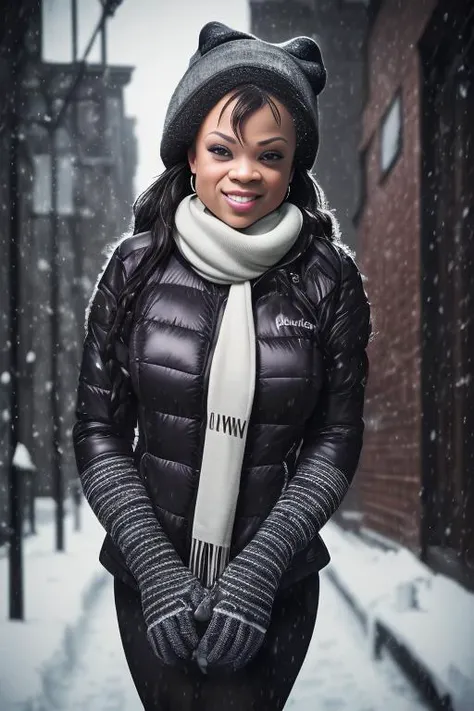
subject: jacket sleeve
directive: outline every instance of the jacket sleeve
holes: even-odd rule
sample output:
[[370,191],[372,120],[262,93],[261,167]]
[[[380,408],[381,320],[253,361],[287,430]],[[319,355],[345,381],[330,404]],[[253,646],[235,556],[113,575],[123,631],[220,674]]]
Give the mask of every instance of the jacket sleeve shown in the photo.
[[368,360],[366,350],[371,332],[370,307],[363,286],[361,276],[353,260],[343,252],[341,258],[342,266],[341,281],[337,298],[320,313],[321,339],[325,369],[325,381],[313,414],[307,424],[297,466],[298,469],[316,465],[317,460],[323,460],[342,474],[344,480],[350,485],[356,470],[361,452],[364,428],[363,413],[366,381],[368,377]]
[[112,325],[117,306],[117,300],[127,278],[124,263],[121,257],[119,245],[108,262],[97,285],[88,309],[87,328],[83,349],[77,392],[76,421],[73,431],[73,442],[79,474],[85,470],[93,459],[100,455],[121,455],[132,456],[134,433],[137,416],[137,402],[127,379],[120,397],[122,405],[119,409],[112,406],[111,397],[112,384],[106,361],[105,344],[108,332]]

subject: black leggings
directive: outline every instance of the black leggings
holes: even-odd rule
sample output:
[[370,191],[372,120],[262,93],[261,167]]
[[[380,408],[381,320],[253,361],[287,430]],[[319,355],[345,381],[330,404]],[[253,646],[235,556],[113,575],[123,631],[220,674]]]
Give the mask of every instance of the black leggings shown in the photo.
[[145,626],[138,594],[119,580],[115,579],[115,601],[121,638],[130,672],[144,707],[145,711],[222,711],[227,708],[239,711],[281,711],[290,693],[304,660],[312,635],[316,619],[319,597],[319,573],[314,573],[277,594],[272,613],[272,619],[263,644],[256,656],[247,666],[236,672],[211,672],[204,676],[194,662],[184,663],[179,667],[163,665],[154,654],[147,640]]

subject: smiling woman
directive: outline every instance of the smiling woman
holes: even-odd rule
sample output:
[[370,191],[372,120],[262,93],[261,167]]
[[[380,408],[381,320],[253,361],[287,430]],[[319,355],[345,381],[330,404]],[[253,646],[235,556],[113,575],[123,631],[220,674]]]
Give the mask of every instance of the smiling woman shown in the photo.
[[315,624],[319,595],[319,572],[330,560],[319,531],[341,503],[353,478],[362,445],[364,392],[367,376],[366,348],[370,332],[370,313],[359,270],[339,240],[338,226],[310,172],[319,144],[318,98],[327,76],[317,43],[304,36],[276,46],[213,21],[202,28],[197,49],[170,102],[161,143],[161,156],[167,170],[136,201],[134,234],[117,245],[92,297],[78,389],[74,446],[85,496],[107,533],[99,559],[115,577],[116,608],[123,646],[144,709],[282,711],[303,662]]
[[285,198],[293,173],[294,156],[296,147],[296,134],[292,116],[280,101],[256,85],[244,85],[224,96],[214,107],[203,122],[188,154],[191,172],[196,175],[195,187],[198,197],[215,216],[237,229],[243,229],[279,207]]

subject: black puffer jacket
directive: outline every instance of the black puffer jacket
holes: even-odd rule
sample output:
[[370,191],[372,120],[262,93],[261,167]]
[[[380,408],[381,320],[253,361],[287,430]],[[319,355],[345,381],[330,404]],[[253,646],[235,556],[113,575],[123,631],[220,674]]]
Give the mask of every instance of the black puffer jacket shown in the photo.
[[[352,259],[341,248],[313,235],[306,217],[299,239],[282,261],[252,283],[257,349],[257,378],[252,416],[250,420],[231,550],[231,559],[246,545],[266,518],[294,472],[299,455],[322,454],[352,481],[362,446],[364,389],[367,375],[366,347],[370,330],[369,308],[359,272]],[[80,377],[74,441],[77,463],[81,472],[99,452],[130,454],[137,422],[139,437],[134,456],[160,521],[184,563],[188,563],[204,433],[207,384],[211,358],[229,287],[212,284],[201,279],[175,249],[158,280],[151,279],[138,298],[135,318],[130,328],[129,349],[130,389],[118,415],[110,410],[110,375],[104,359],[104,344],[121,288],[151,242],[149,232],[127,238],[115,250],[100,281],[92,303]],[[328,551],[318,535],[307,549],[297,554],[282,581],[282,588],[329,563]],[[108,535],[101,550],[101,562],[114,574],[133,584],[120,553]]]

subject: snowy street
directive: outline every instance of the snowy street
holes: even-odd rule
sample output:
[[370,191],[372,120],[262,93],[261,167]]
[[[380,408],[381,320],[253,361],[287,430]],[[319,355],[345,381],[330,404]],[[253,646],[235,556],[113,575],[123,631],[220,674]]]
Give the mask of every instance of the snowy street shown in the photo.
[[[450,692],[455,711],[472,711],[472,633],[474,620],[472,596],[442,576],[431,576],[418,561],[405,550],[390,553],[381,551],[342,531],[334,524],[328,524],[323,533],[333,555],[330,565],[322,574],[320,607],[314,635],[307,656],[286,707],[288,711],[429,711],[429,707],[383,649],[381,659],[373,662],[374,635],[364,631],[356,614],[332,582],[332,577],[370,622],[370,628],[382,622],[411,650],[415,659],[422,659],[443,693]],[[8,620],[7,594],[0,594],[0,711],[83,711],[140,711],[141,706],[130,676],[121,645],[115,614],[112,579],[97,561],[104,531],[88,506],[83,505],[81,531],[75,531],[71,505],[67,507],[66,527],[67,555],[54,552],[53,500],[42,499],[37,501],[39,525],[37,534],[25,539],[25,622]],[[397,591],[402,582],[417,580],[417,606],[406,608],[397,603]],[[7,556],[0,556],[0,580],[8,580]],[[458,613],[451,614],[448,628],[438,610],[450,608]]]
[[[314,636],[306,659],[286,708],[290,711],[387,711],[420,711],[428,708],[388,657],[375,664],[369,660],[364,636],[354,615],[327,576],[323,575],[320,610]],[[132,711],[138,711],[142,708],[130,677],[121,645],[115,616],[112,581],[108,580],[102,589],[93,607],[83,636],[77,666],[62,680],[62,690],[57,695],[62,711]]]
[[[285,696],[302,640],[310,647],[283,711],[474,711],[474,47],[474,0],[4,0],[0,14],[0,291],[0,711],[144,711],[124,654],[116,615],[112,572],[122,560],[141,585],[149,631],[171,616],[186,573],[212,584],[239,550],[243,553],[228,574],[227,593],[237,601],[223,636],[208,637],[229,663],[239,652],[244,621],[262,638],[269,618],[268,586],[290,570],[309,572],[324,560],[315,628],[297,618],[273,629],[282,669],[257,667],[230,687],[220,675],[214,690],[196,666],[196,676],[171,684],[143,639],[136,640],[136,607],[122,628],[131,666],[136,663],[151,697],[170,688],[165,711],[240,711],[264,711]],[[171,622],[170,639],[157,642],[162,652],[177,642]]]
[[391,659],[384,651],[379,662],[371,661],[365,635],[356,616],[324,571],[321,580],[321,600],[314,635],[305,661],[286,707],[290,711],[382,711],[428,711],[429,707]]

